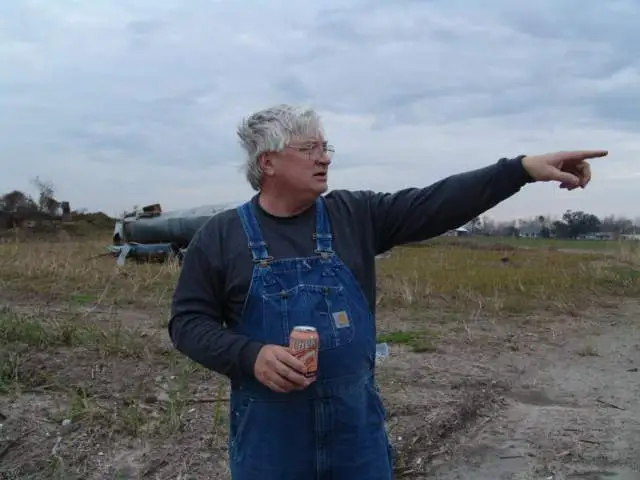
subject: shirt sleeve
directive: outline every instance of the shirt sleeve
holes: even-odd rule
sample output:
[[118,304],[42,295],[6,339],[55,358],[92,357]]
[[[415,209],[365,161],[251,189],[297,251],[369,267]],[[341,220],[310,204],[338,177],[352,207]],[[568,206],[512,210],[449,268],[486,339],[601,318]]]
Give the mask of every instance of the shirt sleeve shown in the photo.
[[256,341],[247,336],[235,333],[225,326],[223,310],[224,300],[224,277],[221,265],[217,265],[213,257],[205,252],[220,252],[222,245],[208,245],[212,241],[198,232],[190,244],[184,259],[172,300],[171,315],[168,327],[170,337],[176,349],[194,361],[212,370],[232,378],[242,376],[253,376],[255,362],[262,343]]
[[533,181],[524,168],[522,163],[524,155],[511,159],[502,158],[496,164],[450,176],[423,188],[409,188],[393,193],[373,193],[369,198],[369,210],[373,225],[377,254],[384,252],[397,245],[424,240],[435,237],[462,225],[518,192],[526,184]]

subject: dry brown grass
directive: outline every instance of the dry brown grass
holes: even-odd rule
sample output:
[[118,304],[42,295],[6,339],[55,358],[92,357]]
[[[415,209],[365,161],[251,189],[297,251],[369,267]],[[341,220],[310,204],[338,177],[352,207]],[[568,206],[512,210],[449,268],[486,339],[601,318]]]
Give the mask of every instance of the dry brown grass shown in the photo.
[[[118,269],[111,257],[95,257],[103,250],[103,241],[0,244],[0,362],[0,479],[86,478],[210,478],[211,472],[223,472],[225,459],[227,382],[175,353],[168,340],[166,326],[169,304],[179,267],[175,264],[130,264]],[[631,249],[609,255],[540,250],[438,244],[434,246],[400,248],[378,263],[380,339],[427,354],[438,349],[439,337],[464,334],[469,319],[489,318],[493,321],[521,322],[534,312],[557,316],[640,294],[638,255]]]
[[[592,294],[622,296],[638,293],[637,266],[640,252],[628,247],[622,247],[613,255],[540,249],[495,248],[491,245],[476,244],[462,245],[444,243],[440,245],[397,248],[391,258],[379,262],[379,308],[418,310],[444,306],[448,309],[479,309],[493,314],[502,312],[516,313],[534,308],[550,308],[571,309],[597,298]],[[129,265],[125,268],[117,268],[112,257],[96,256],[104,249],[104,241],[49,243],[12,243],[0,245],[0,287],[74,302],[108,305],[134,305],[142,307],[166,307],[170,299],[179,268],[176,263]]]
[[125,268],[117,268],[114,259],[108,256],[97,256],[104,251],[105,241],[96,241],[53,243],[43,242],[5,244],[0,246],[0,286],[27,293],[35,293],[53,298],[67,300],[78,303],[94,303],[106,305],[134,305],[144,307],[168,306],[179,267],[174,261],[161,264],[140,264]]

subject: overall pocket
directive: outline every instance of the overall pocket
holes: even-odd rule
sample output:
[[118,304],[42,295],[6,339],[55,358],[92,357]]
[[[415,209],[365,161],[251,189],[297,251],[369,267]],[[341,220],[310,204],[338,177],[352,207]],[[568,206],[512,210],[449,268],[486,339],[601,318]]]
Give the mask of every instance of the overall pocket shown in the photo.
[[303,325],[315,327],[320,337],[319,347],[320,351],[331,349],[349,344],[353,340],[355,333],[355,327],[346,290],[340,286],[329,286],[305,284],[301,284],[292,288],[275,293],[263,294],[263,328],[268,335],[282,345],[287,345],[290,332],[293,327]]

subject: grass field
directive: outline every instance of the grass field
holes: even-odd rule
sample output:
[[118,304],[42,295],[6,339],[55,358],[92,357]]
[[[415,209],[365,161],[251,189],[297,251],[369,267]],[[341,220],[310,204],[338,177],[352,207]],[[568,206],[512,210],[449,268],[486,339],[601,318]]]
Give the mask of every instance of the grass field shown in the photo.
[[489,236],[475,236],[468,239],[469,243],[482,244],[499,244],[523,248],[527,248],[568,249],[574,250],[615,251],[624,246],[624,241],[610,240],[580,240],[547,238],[534,238],[502,237],[498,238]]
[[524,238],[509,236],[500,237],[492,236],[473,235],[469,237],[441,237],[429,241],[435,243],[453,243],[467,245],[473,248],[473,246],[486,246],[510,248],[531,248],[553,250],[574,250],[581,251],[602,252],[606,251],[613,252],[617,252],[632,247],[633,243],[626,240],[593,240],[582,239],[578,240],[568,239],[546,238]]
[[[118,269],[113,258],[96,256],[103,251],[105,240],[78,242],[0,244],[0,471],[0,479],[224,478],[228,388],[227,381],[185,359],[171,347],[166,330],[170,298],[179,268],[176,264],[128,264]],[[640,297],[639,254],[634,244],[588,243],[606,246],[607,254],[583,251],[567,252],[565,244],[518,243],[492,244],[485,240],[473,243],[441,242],[395,249],[389,258],[381,259],[378,265],[378,338],[414,355],[428,356],[470,334],[474,322],[537,328],[560,317],[575,317],[585,310],[612,308],[624,299]],[[383,371],[380,380],[383,393],[411,373]],[[390,395],[385,398],[392,412],[412,407],[408,396],[404,401]],[[399,468],[407,468],[402,452],[408,446],[398,441]]]

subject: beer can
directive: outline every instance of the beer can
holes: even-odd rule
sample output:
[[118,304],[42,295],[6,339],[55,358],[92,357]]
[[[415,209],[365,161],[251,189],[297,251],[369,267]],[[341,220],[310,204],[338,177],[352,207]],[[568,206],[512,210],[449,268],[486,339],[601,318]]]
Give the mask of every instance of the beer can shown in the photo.
[[317,374],[318,364],[319,336],[314,327],[308,326],[295,326],[290,333],[289,342],[289,349],[292,355],[293,355],[304,363],[306,367],[306,377],[312,377]]

